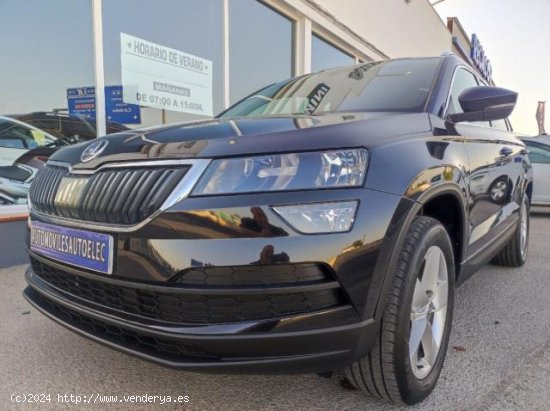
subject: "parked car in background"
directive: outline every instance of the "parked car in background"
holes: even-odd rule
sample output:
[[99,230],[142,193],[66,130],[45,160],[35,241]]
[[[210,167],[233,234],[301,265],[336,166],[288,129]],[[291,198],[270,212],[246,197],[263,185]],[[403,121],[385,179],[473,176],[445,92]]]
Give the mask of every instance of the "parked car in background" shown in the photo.
[[[55,136],[61,139],[70,140],[77,142],[89,140],[95,138],[97,134],[96,129],[95,120],[92,120],[59,112],[32,112],[32,113],[13,115],[12,117],[27,124],[34,126]],[[128,127],[122,124],[108,121],[106,125],[107,134],[128,130]]]
[[[30,184],[38,168],[41,168],[47,159],[54,151],[52,147],[58,144],[58,138],[38,128],[15,119],[1,116],[0,121],[0,205],[25,204]],[[29,152],[36,153],[29,156]]]
[[525,145],[500,121],[510,116],[518,96],[514,91],[488,86],[471,67],[454,55],[440,57],[390,60],[327,70],[273,84],[244,99],[214,119],[115,134],[57,151],[39,172],[30,190],[29,257],[25,296],[39,311],[83,336],[166,366],[202,371],[279,373],[330,372],[343,367],[351,383],[367,393],[395,403],[415,404],[425,398],[435,387],[446,355],[453,313],[455,288],[489,261],[518,268],[527,260],[532,172]]
[[[61,147],[96,138],[96,131],[95,124],[86,119],[61,113],[35,112],[33,113],[5,116],[0,116],[0,205],[24,204],[27,199],[28,190],[37,170],[43,166],[51,154]],[[126,126],[108,121],[107,128],[108,134],[126,130]]]
[[34,126],[10,117],[0,116],[0,166],[10,166],[20,157],[28,151],[40,147],[56,146],[58,138],[51,134]]
[[534,137],[526,137],[522,138],[529,151],[529,157],[533,166],[534,177],[535,179],[533,194],[532,204],[536,206],[550,206],[550,136],[545,135]]

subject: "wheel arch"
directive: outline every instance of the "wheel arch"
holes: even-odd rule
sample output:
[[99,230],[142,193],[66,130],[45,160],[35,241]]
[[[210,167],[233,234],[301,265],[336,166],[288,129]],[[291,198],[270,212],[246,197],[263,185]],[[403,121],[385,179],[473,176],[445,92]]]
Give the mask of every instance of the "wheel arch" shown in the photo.
[[445,228],[450,237],[453,248],[455,259],[455,267],[456,277],[460,276],[460,268],[467,255],[467,242],[469,225],[468,222],[468,214],[465,197],[459,186],[447,185],[430,191],[418,201],[423,205],[417,214],[434,218],[440,222]]
[[409,204],[405,215],[395,215],[391,224],[400,227],[389,235],[387,244],[383,245],[389,249],[384,250],[388,262],[383,265],[383,271],[378,273],[382,278],[377,300],[373,308],[372,317],[379,320],[383,311],[392,277],[392,273],[398,263],[399,251],[410,228],[415,218],[420,215],[424,215],[439,219],[436,212],[437,206],[443,204],[452,205],[454,214],[460,216],[459,226],[454,228],[455,239],[450,235],[453,246],[456,240],[459,255],[455,255],[455,267],[456,277],[460,276],[460,269],[467,253],[468,223],[467,200],[461,186],[455,183],[450,182],[432,187],[421,194],[414,200],[404,197],[401,202]]

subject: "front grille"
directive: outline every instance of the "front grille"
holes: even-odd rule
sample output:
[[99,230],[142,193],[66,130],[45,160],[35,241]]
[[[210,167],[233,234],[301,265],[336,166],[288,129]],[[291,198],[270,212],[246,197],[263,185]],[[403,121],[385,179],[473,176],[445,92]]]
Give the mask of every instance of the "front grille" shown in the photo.
[[141,222],[158,210],[187,172],[190,167],[163,167],[112,169],[101,170],[91,175],[71,174],[67,169],[53,166],[46,166],[38,172],[31,186],[29,194],[33,209],[44,214],[73,219],[103,223],[123,225],[132,225]]
[[109,341],[127,348],[157,357],[161,357],[170,360],[203,359],[214,361],[219,360],[219,357],[199,347],[184,343],[177,340],[160,337],[154,337],[89,317],[83,315],[75,311],[49,300],[33,290],[30,292],[32,296],[32,300],[57,318],[79,329],[104,340]]
[[[241,294],[227,286],[222,293],[212,291],[217,289],[213,287],[201,287],[201,294],[180,292],[175,292],[174,287],[184,290],[181,285],[174,283],[161,292],[117,285],[73,274],[57,269],[31,257],[31,263],[35,274],[49,284],[69,294],[89,302],[130,314],[161,321],[182,324],[214,324],[278,318],[288,316],[313,312],[344,305],[345,299],[340,289],[332,286],[308,289],[312,282],[305,282],[288,286],[288,293],[270,293],[270,287],[265,285],[254,288],[255,294]],[[336,284],[323,273],[322,267],[318,266],[317,269],[326,280],[313,282],[313,284]],[[311,264],[305,266],[311,275]],[[280,288],[282,284],[271,284]]]

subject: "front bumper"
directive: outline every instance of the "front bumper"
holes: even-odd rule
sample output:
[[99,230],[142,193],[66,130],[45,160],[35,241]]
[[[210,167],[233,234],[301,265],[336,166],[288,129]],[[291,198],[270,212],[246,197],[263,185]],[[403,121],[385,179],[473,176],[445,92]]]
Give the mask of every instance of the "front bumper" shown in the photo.
[[[358,344],[370,348],[377,334],[377,326],[374,320],[353,322],[357,317],[355,311],[349,306],[321,311],[303,316],[225,324],[196,326],[170,326],[152,321],[138,320],[104,308],[100,310],[62,292],[43,281],[29,268],[25,276],[29,285],[24,292],[25,298],[37,309],[50,318],[71,330],[91,339],[116,349],[165,366],[193,370],[231,372],[278,373],[295,373],[324,372],[340,368],[350,363],[354,358]],[[321,324],[335,324],[319,328],[311,328]]]
[[[300,203],[331,200],[358,199],[360,204],[353,229],[347,233],[319,235],[301,235],[293,232],[270,211],[268,206],[284,202],[286,198],[276,193],[206,198],[190,198],[169,210],[138,231],[115,234],[116,246],[115,272],[108,276],[77,269],[30,252],[32,260],[67,274],[65,284],[53,281],[30,268],[26,276],[29,285],[24,294],[30,303],[53,320],[80,334],[109,346],[160,364],[184,369],[229,372],[280,373],[326,372],[343,367],[367,354],[376,341],[379,325],[375,318],[375,311],[381,295],[387,267],[402,218],[413,203],[398,196],[367,189],[292,192],[291,200]],[[215,294],[239,294],[270,299],[272,316],[261,314],[257,318],[213,317],[216,311],[228,311],[225,301],[200,301],[208,307],[206,317],[196,320],[186,316],[176,319],[154,315],[156,307],[144,312],[125,308],[124,297],[142,301],[154,293],[174,293],[174,286],[184,288],[181,292],[201,296]],[[327,268],[327,278],[301,283],[240,285],[177,284],[194,267],[281,267],[301,264],[314,264]],[[105,299],[92,301],[85,290],[98,290],[105,294]],[[179,310],[184,310],[195,302],[186,298],[175,301]],[[294,308],[296,295],[303,295],[304,309],[284,309],[289,305]],[[262,209],[263,219],[253,219],[251,203]],[[244,305],[263,302],[244,298]],[[130,289],[121,293],[110,286]],[[243,306],[231,308],[242,315]],[[283,307],[273,309],[275,300]]]

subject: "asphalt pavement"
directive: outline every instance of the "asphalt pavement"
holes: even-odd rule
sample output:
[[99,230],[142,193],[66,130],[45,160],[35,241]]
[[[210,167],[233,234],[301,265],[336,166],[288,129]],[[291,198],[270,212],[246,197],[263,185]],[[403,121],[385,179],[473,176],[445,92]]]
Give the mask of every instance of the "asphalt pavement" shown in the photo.
[[[20,294],[25,286],[23,277],[25,265],[0,270],[0,410],[87,409],[108,410],[182,409],[205,410],[335,410],[386,410],[394,408],[382,402],[369,399],[359,392],[349,389],[338,373],[328,380],[315,375],[267,376],[199,374],[168,369],[139,360],[84,339],[47,319],[31,307]],[[444,410],[550,410],[550,216],[532,218],[531,240],[528,263],[519,269],[488,266],[458,288],[451,340],[446,362],[437,388],[425,402],[413,409]],[[50,401],[44,396],[26,397],[47,401],[40,403],[16,403],[11,401],[27,394],[50,394]],[[145,394],[159,396],[155,403],[124,403],[131,395],[140,396],[140,401],[146,401]],[[116,400],[116,403],[71,404],[71,393],[74,401],[93,398],[97,401]],[[162,398],[182,396],[180,404],[169,403],[161,404]]]
[[28,263],[28,259],[25,247],[25,241],[27,220],[4,222],[0,222],[0,268],[4,268],[17,265]]

